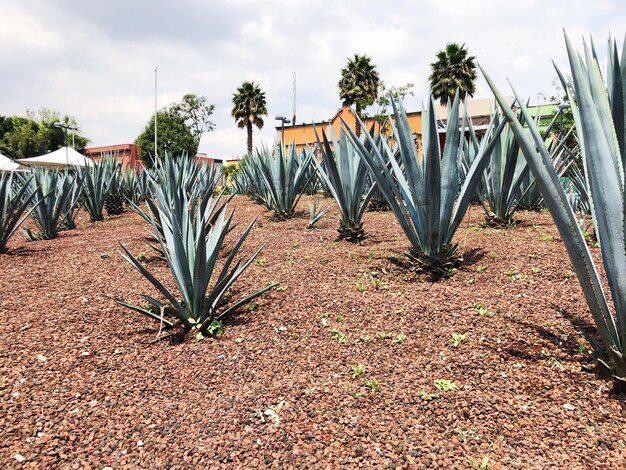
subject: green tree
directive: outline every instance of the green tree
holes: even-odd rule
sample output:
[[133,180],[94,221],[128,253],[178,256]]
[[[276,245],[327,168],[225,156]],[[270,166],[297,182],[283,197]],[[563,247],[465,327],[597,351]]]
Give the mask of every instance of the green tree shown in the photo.
[[[552,88],[552,93],[542,92],[538,93],[538,97],[543,99],[554,105],[563,107],[557,111],[559,114],[559,118],[552,132],[560,135],[560,138],[564,138],[569,133],[569,135],[564,144],[571,150],[575,150],[578,144],[577,135],[575,131],[571,132],[570,131],[575,125],[572,109],[568,101],[568,91],[570,96],[575,96],[572,87],[572,80],[570,76],[566,76],[568,90],[564,90],[562,83],[558,77],[554,78],[551,84]],[[541,124],[547,124],[551,119],[551,117],[546,117]],[[574,152],[574,155],[580,157],[579,152]]]
[[429,80],[432,95],[434,99],[438,99],[442,106],[446,106],[449,100],[453,100],[457,90],[459,90],[461,99],[464,100],[467,94],[472,97],[475,91],[475,82],[477,75],[476,70],[475,57],[469,55],[465,45],[460,45],[456,43],[448,43],[444,50],[439,51],[436,56],[437,60],[430,64],[431,68],[431,73]]
[[[169,108],[157,111],[157,158],[163,158],[167,155],[177,157],[182,156],[195,157],[198,146],[196,139],[186,123],[184,118],[177,112]],[[153,114],[142,132],[137,138],[135,142],[140,148],[140,157],[149,167],[155,155],[154,139],[155,137],[154,132],[155,116]]]
[[[367,107],[373,104],[377,98],[380,82],[380,78],[375,66],[371,62],[371,58],[365,55],[361,55],[355,54],[353,59],[348,59],[347,66],[341,69],[341,77],[338,83],[339,91],[339,96],[344,106],[355,106],[357,116],[362,119],[363,118],[362,111]],[[361,130],[360,124],[357,118],[355,129],[356,134],[360,136]]]
[[192,94],[185,94],[180,103],[171,104],[171,110],[179,114],[184,120],[198,144],[199,144],[202,134],[206,132],[210,132],[215,129],[215,125],[211,118],[216,106],[212,104],[208,105],[205,97]]
[[[54,122],[61,122],[75,127],[79,127],[75,118],[68,115],[63,116],[57,111],[42,108],[37,111],[28,110],[25,117],[20,116],[2,117],[0,123],[0,151],[7,156],[13,158],[27,158],[51,152],[66,145],[64,129],[54,127]],[[89,142],[89,139],[82,135],[80,130],[68,134],[68,145],[72,146],[72,140],[78,152],[83,150]]]
[[381,81],[379,88],[378,97],[375,102],[376,110],[373,117],[379,124],[381,132],[387,130],[389,123],[389,115],[391,111],[391,105],[392,101],[397,103],[403,101],[408,96],[413,96],[414,94],[413,89],[414,85],[412,82],[398,87],[394,86],[387,87],[385,83]]
[[239,87],[233,95],[233,107],[231,113],[239,128],[246,128],[247,134],[247,149],[248,153],[252,154],[253,136],[253,125],[262,130],[264,124],[263,117],[267,115],[265,92],[257,85],[252,81],[246,81]]

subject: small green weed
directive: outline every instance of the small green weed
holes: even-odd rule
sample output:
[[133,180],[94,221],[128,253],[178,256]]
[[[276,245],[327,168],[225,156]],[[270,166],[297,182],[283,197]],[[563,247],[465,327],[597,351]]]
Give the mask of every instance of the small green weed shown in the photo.
[[450,391],[458,388],[456,384],[453,381],[445,379],[439,379],[434,382],[436,388],[441,391]]
[[388,340],[386,339],[390,338],[391,334],[386,332],[380,331],[376,333],[375,337],[379,340]]
[[408,338],[404,333],[399,333],[393,342],[399,344],[403,344],[407,342]]
[[334,329],[332,330],[331,331],[331,335],[336,339],[339,344],[346,344],[347,342],[347,336],[342,332],[338,330]]
[[488,466],[489,458],[486,456],[484,456],[479,464],[473,457],[469,457],[468,459],[471,465],[473,470],[488,470]]
[[380,390],[380,386],[379,382],[374,378],[372,377],[368,379],[363,381],[364,384],[368,389],[370,393],[376,393]]
[[364,375],[366,371],[366,367],[362,364],[358,364],[357,366],[353,365],[351,366],[353,371],[352,377],[354,378],[358,378]]
[[457,349],[466,338],[466,335],[464,334],[453,333],[448,341],[448,345]]
[[475,303],[473,306],[476,312],[480,317],[487,318],[491,317],[493,314],[481,303]]

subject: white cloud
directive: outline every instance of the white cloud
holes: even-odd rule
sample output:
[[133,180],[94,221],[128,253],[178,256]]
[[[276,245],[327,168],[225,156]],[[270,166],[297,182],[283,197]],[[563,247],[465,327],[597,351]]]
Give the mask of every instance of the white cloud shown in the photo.
[[[549,91],[555,74],[550,59],[563,67],[567,64],[562,33],[563,26],[575,40],[592,32],[601,47],[609,30],[620,37],[626,30],[626,15],[621,0],[601,0],[594,2],[555,0],[547,4],[538,0],[510,2],[450,0],[436,2],[401,0],[385,4],[371,0],[356,2],[320,0],[313,2],[236,0],[230,2],[118,0],[104,2],[24,0],[4,8],[0,20],[0,54],[5,72],[0,77],[4,114],[23,114],[27,108],[47,107],[75,115],[95,145],[133,141],[150,117],[154,104],[154,66],[159,66],[158,103],[163,106],[189,92],[206,96],[215,106],[216,131],[203,137],[200,150],[220,157],[245,152],[246,132],[236,127],[230,115],[232,92],[245,80],[254,80],[266,91],[269,111],[263,131],[255,131],[255,142],[270,143],[274,138],[275,114],[292,115],[292,72],[297,71],[298,123],[330,118],[340,106],[337,90],[339,70],[354,52],[370,54],[384,81],[393,85],[414,82],[416,95],[407,99],[407,108],[417,109],[426,96],[429,67],[437,51],[450,41],[463,42],[504,90],[508,76],[523,94],[534,98],[539,91]],[[490,93],[481,77],[477,83],[477,97],[487,97]]]

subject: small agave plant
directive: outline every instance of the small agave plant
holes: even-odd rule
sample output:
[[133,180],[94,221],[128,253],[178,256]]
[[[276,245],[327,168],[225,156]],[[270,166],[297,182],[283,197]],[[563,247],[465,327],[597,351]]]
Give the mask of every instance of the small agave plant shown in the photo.
[[263,197],[262,202],[265,207],[273,213],[273,218],[280,221],[292,218],[295,214],[295,208],[311,175],[309,171],[312,157],[312,153],[307,153],[302,157],[297,156],[295,145],[287,147],[276,145],[273,156],[267,148],[263,148],[255,157],[247,162],[248,167],[253,164],[259,168],[256,177],[260,176],[263,189]]
[[105,162],[97,162],[93,167],[81,168],[77,169],[77,174],[83,190],[80,204],[84,210],[89,214],[91,222],[104,221],[104,209],[112,179],[115,177],[112,167]]
[[7,244],[10,238],[37,206],[40,201],[35,199],[37,193],[32,188],[30,184],[31,176],[22,182],[12,173],[4,172],[0,172],[0,254],[7,253],[8,249]]
[[330,126],[330,134],[332,145],[324,131],[322,131],[322,142],[318,141],[318,146],[321,151],[323,164],[315,161],[319,174],[338,205],[340,216],[338,232],[339,238],[355,243],[361,241],[365,236],[362,219],[376,185],[368,177],[368,167],[364,160],[360,158],[349,142],[345,132],[341,129],[339,142],[338,143]]
[[166,328],[182,327],[182,334],[195,330],[200,337],[215,331],[220,322],[238,308],[273,288],[277,284],[272,284],[228,305],[232,286],[263,249],[264,244],[245,260],[236,259],[244,242],[252,229],[254,220],[246,229],[231,248],[221,268],[217,268],[217,261],[232,223],[233,212],[227,215],[227,205],[221,205],[214,211],[216,205],[207,191],[198,200],[190,201],[183,186],[177,186],[176,180],[171,180],[173,205],[169,207],[155,206],[160,222],[158,226],[154,218],[151,219],[154,232],[178,290],[180,297],[162,283],[121,243],[123,258],[145,277],[161,294],[167,301],[163,302],[148,295],[142,295],[149,308],[130,304],[122,300],[116,302],[161,323]]
[[80,192],[75,190],[77,183],[71,174],[37,168],[32,168],[31,173],[32,177],[29,181],[32,191],[36,193],[36,200],[32,214],[37,230],[26,229],[25,233],[29,240],[44,240],[57,238],[59,229],[63,228],[64,220],[77,205]]
[[[614,40],[609,40],[607,79],[608,91],[603,80],[595,48],[586,46],[583,56],[576,52],[567,35],[564,35],[572,74],[571,87],[565,86],[576,124],[592,210],[611,296],[606,294],[588,246],[557,175],[551,164],[549,154],[543,145],[537,129],[531,122],[527,129],[523,128],[516,114],[505,108],[505,114],[517,138],[562,238],[597,328],[599,339],[590,336],[594,355],[601,366],[622,384],[626,383],[626,203],[625,195],[626,117],[626,57],[619,58],[617,46]],[[482,71],[499,103],[504,103],[503,97],[487,74]],[[521,114],[528,118],[528,109],[521,103]],[[556,69],[563,83],[568,84],[561,72]],[[610,298],[613,304],[613,313],[609,305]]]
[[[359,155],[366,162],[410,244],[407,255],[411,263],[437,277],[446,277],[459,261],[457,245],[451,240],[463,218],[489,159],[491,148],[497,139],[492,139],[473,162],[463,182],[461,160],[465,138],[459,130],[459,94],[449,107],[445,145],[441,153],[434,110],[434,103],[432,98],[423,114],[423,153],[419,157],[405,111],[402,105],[393,104],[394,117],[393,132],[399,151],[399,159],[394,158],[393,150],[385,143],[378,145],[372,136],[365,132],[369,148],[344,124]],[[498,133],[502,131],[501,126],[492,132]],[[466,116],[461,127],[466,128]],[[385,157],[382,152],[389,153]]]
[[308,229],[313,229],[319,221],[327,215],[329,208],[320,203],[316,199],[312,199],[314,200],[308,202],[309,210],[309,222],[307,226]]

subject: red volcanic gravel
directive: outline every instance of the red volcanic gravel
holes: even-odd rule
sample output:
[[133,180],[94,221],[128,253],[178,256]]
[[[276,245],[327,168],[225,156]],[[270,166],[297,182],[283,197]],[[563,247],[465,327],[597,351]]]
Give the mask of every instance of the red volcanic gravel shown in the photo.
[[[118,239],[136,255],[144,254],[147,267],[170,287],[174,285],[164,263],[151,257],[147,224],[132,212],[92,225],[81,213],[78,228],[50,241],[28,242],[19,234],[8,244],[12,253],[0,256],[0,468],[293,468],[471,468],[470,459],[489,458],[489,468],[626,469],[626,428],[625,397],[612,390],[612,383],[598,375],[583,332],[595,329],[559,236],[548,213],[520,213],[520,224],[508,229],[481,228],[482,209],[473,207],[456,236],[466,261],[450,279],[435,283],[409,271],[398,261],[408,246],[391,213],[365,213],[366,240],[359,246],[336,240],[337,212],[331,212],[315,230],[307,230],[306,200],[301,200],[299,216],[287,222],[271,222],[269,214],[243,197],[234,198],[239,234],[254,216],[259,221],[243,248],[246,255],[267,240],[268,246],[233,289],[241,296],[274,280],[282,285],[237,314],[220,337],[178,344],[155,340],[160,325],[113,302],[114,297],[141,304],[140,294],[158,294],[118,253]],[[436,380],[451,380],[456,387],[446,392],[435,387]],[[452,333],[466,335],[457,348],[450,344]],[[360,364],[365,369],[359,377],[352,369]]]

